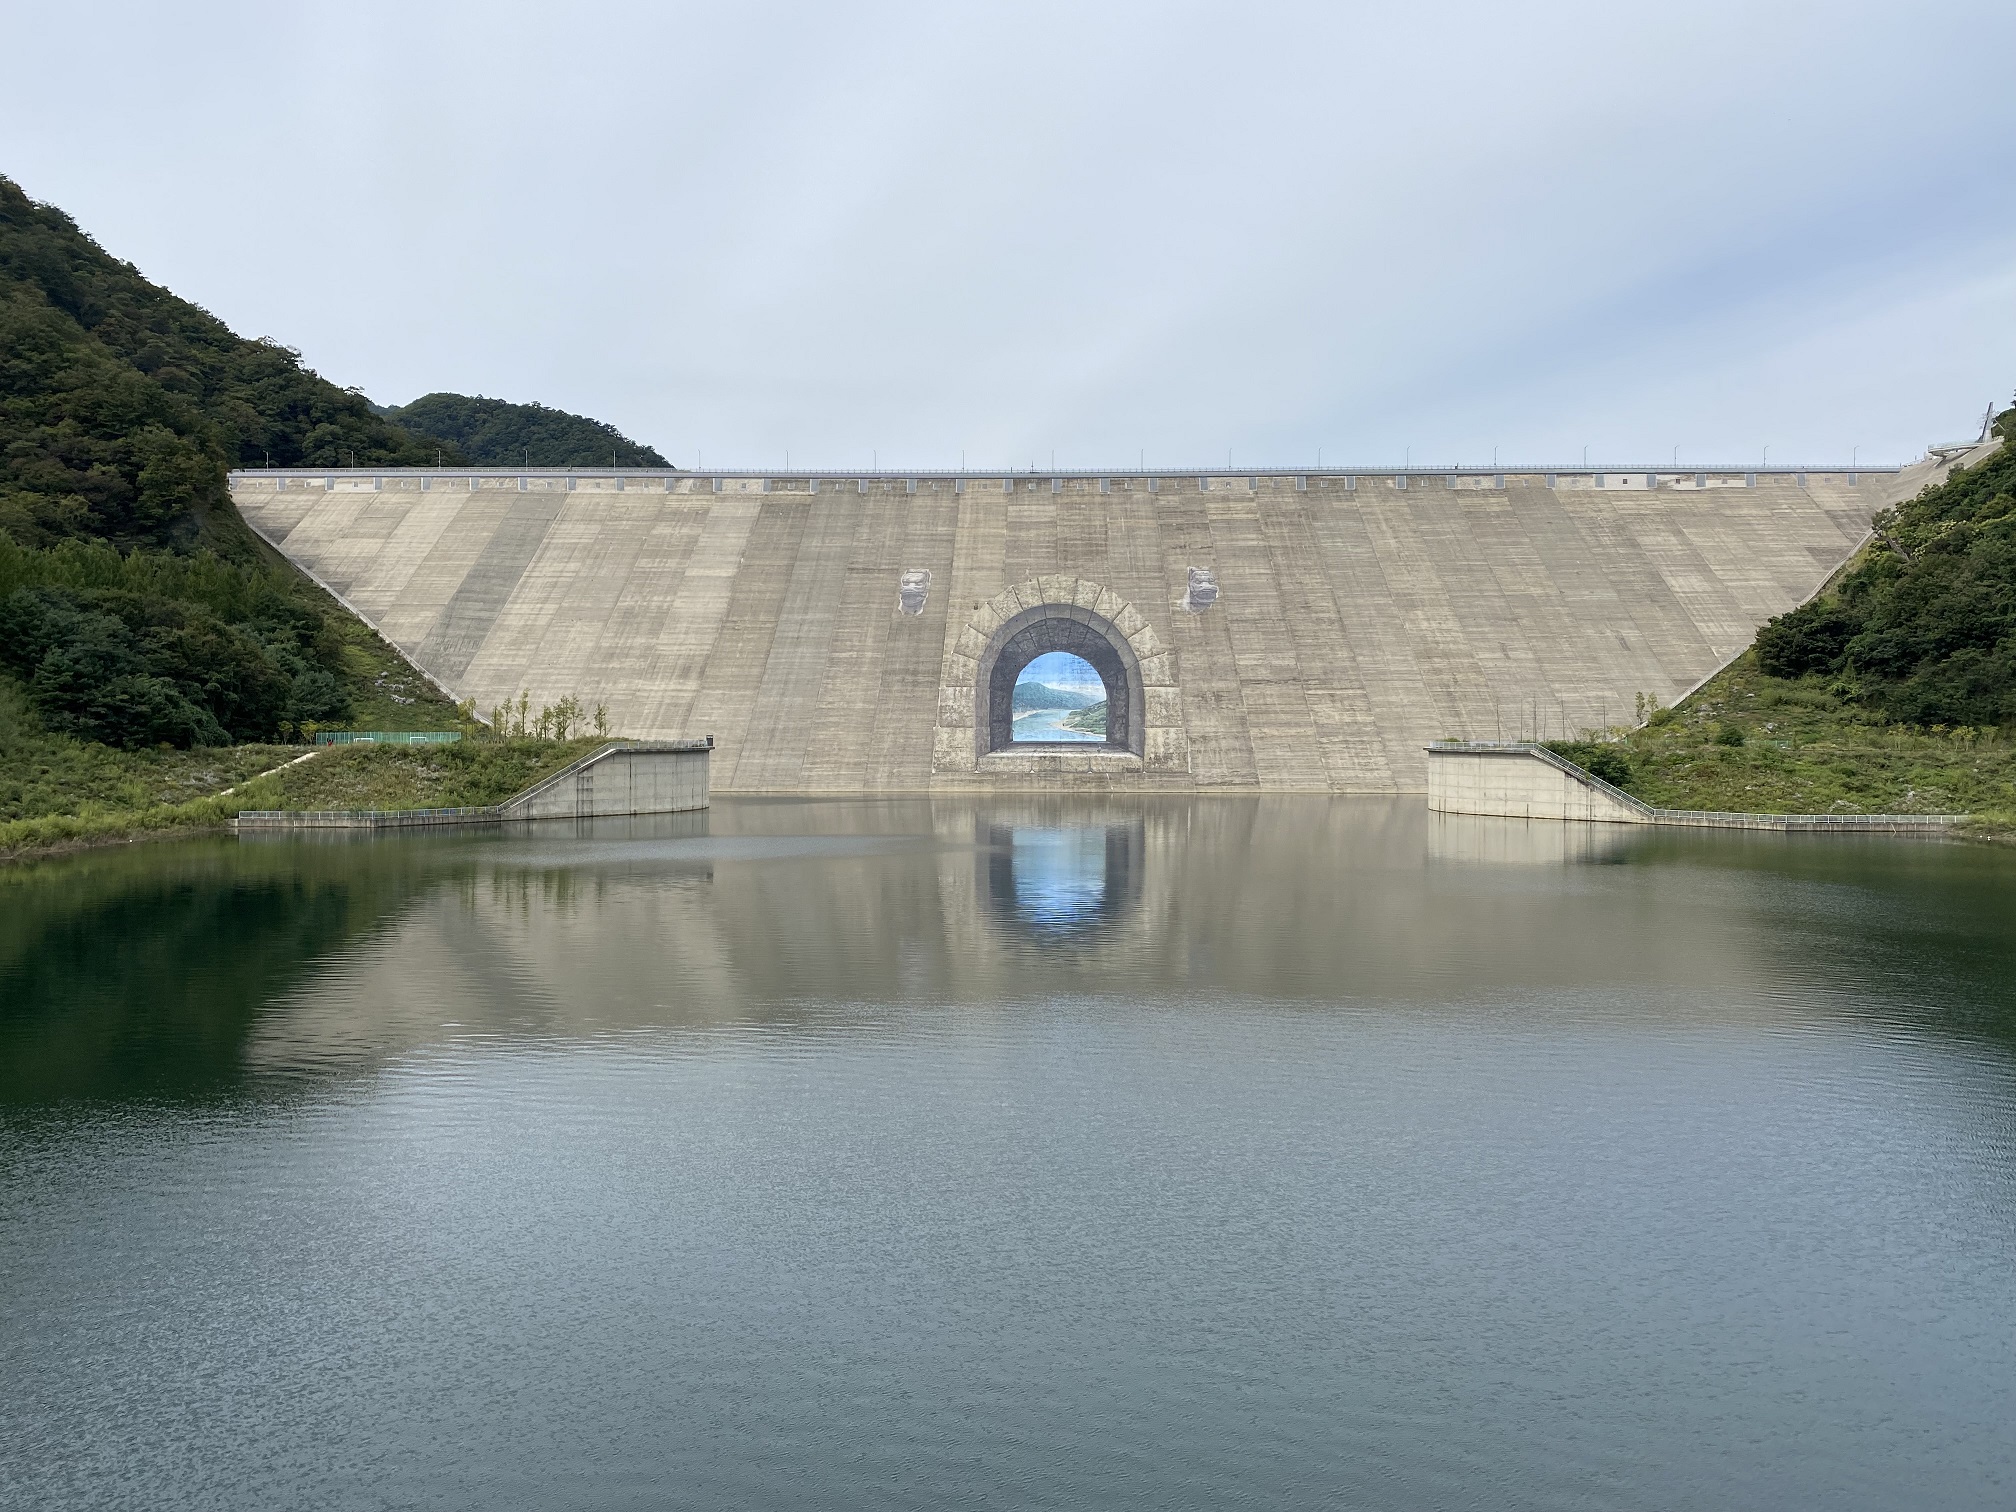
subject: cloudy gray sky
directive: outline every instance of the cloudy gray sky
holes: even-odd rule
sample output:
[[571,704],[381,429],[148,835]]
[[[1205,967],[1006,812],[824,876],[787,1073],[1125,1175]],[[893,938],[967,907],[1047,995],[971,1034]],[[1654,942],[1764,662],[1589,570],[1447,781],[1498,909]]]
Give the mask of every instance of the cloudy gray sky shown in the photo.
[[687,465],[1050,465],[1380,462],[1651,461],[1898,459],[1964,433],[2016,383],[2016,7],[2003,0],[1504,4],[632,4],[15,4],[0,109],[0,168],[170,288],[388,403],[442,388],[543,402],[604,417]]

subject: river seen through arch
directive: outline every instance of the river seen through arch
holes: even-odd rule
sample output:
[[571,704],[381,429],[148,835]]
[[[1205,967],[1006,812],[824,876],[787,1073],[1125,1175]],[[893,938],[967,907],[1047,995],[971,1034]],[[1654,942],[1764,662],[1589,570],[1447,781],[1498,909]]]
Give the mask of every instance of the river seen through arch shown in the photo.
[[1667,833],[1428,816],[1420,799],[1002,799],[718,800],[711,813],[482,834],[147,844],[10,869],[0,884],[0,1502],[25,1507],[1327,1507],[1972,1509],[2009,1506],[2016,1472],[2016,854],[1894,839]]

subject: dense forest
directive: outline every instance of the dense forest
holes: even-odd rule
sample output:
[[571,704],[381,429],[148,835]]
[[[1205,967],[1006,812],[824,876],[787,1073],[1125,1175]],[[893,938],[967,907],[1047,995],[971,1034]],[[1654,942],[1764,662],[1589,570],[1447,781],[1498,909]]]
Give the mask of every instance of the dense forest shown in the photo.
[[549,465],[667,464],[608,425],[543,407],[441,394],[389,414],[302,366],[299,353],[267,340],[247,340],[102,249],[58,208],[32,202],[17,184],[0,176],[0,675],[19,686],[0,701],[0,761],[48,765],[69,736],[131,751],[291,739],[304,729],[368,718],[420,729],[453,724],[455,711],[373,634],[249,532],[230,505],[225,474],[234,467],[402,466],[523,461]]
[[15,182],[0,176],[0,527],[25,546],[74,537],[153,547],[240,546],[239,533],[220,525],[229,515],[223,474],[230,467],[432,464],[437,450],[376,413],[362,395],[338,388],[301,365],[298,353],[269,341],[243,339],[210,314],[147,281],[134,267],[107,254],[60,210],[31,202]]
[[345,720],[392,678],[395,705],[428,704],[438,724],[443,701],[398,665],[388,649],[253,536],[230,505],[225,474],[233,466],[433,463],[437,450],[374,412],[366,400],[304,369],[297,353],[270,342],[242,339],[208,313],[160,288],[98,246],[58,209],[31,202],[15,182],[0,177],[0,671],[20,681],[35,729],[0,729],[0,748],[54,732],[130,749],[273,739],[307,724]]
[[401,408],[384,411],[385,417],[416,435],[439,440],[477,464],[487,466],[638,466],[667,469],[671,464],[651,446],[635,443],[607,423],[536,404],[518,404],[501,400],[433,392]]
[[1821,596],[1763,626],[1754,643],[1760,670],[1771,677],[1822,681],[1833,696],[1888,722],[1904,725],[1985,728],[2016,724],[2016,408],[2001,414],[1994,429],[2005,445],[1976,468],[1957,470],[1943,483],[1875,517],[1876,543]]
[[345,684],[346,646],[332,615],[264,564],[236,564],[209,552],[119,551],[107,544],[68,541],[44,550],[27,549],[0,535],[0,666],[24,682],[43,729],[129,749],[262,742],[351,715],[353,699]]

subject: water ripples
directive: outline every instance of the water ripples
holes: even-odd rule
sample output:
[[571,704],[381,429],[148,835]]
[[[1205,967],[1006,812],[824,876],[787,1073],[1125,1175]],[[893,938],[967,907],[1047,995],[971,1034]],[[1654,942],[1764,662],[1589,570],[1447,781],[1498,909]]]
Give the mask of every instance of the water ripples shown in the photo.
[[[1438,831],[1401,804],[1060,802],[720,805],[703,823],[628,824],[555,841],[175,851],[140,867],[55,877],[0,936],[0,1297],[0,1483],[56,1505],[1331,1506],[1972,1508],[2009,1483],[2016,1402],[2016,1013],[2011,858],[1948,847],[1761,845],[1727,837],[1568,846],[1557,832]],[[33,951],[117,919],[122,933],[95,953]],[[175,960],[202,964],[200,990],[162,973]]]

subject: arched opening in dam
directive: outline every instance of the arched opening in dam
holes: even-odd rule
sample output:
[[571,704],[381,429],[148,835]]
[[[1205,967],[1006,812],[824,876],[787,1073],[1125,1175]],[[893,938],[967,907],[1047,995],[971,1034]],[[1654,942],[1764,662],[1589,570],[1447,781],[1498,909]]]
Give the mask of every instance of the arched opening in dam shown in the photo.
[[[977,724],[983,753],[1047,744],[1096,745],[1139,754],[1143,729],[1141,673],[1132,647],[1116,625],[1089,610],[1068,604],[1041,604],[1017,614],[998,629],[980,663],[976,697],[983,714]],[[1103,700],[1103,719],[1094,719],[1087,711]]]

